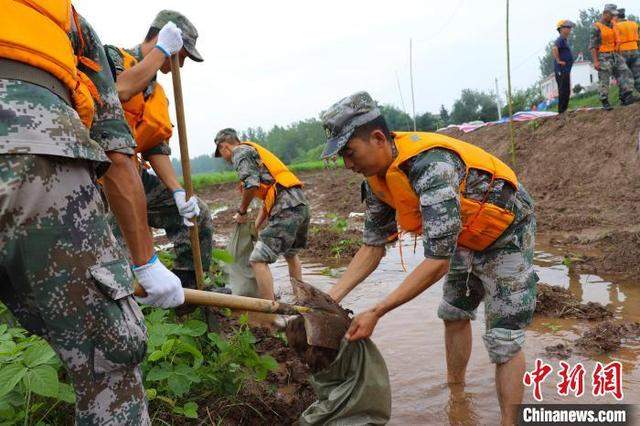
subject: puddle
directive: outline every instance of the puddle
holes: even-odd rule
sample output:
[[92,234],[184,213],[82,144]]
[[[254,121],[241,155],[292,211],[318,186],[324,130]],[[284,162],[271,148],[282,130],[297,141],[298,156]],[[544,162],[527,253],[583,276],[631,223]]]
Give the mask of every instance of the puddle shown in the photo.
[[[442,294],[442,282],[439,282],[412,301],[386,315],[379,323],[373,338],[384,356],[389,369],[392,387],[393,405],[391,424],[498,424],[499,408],[494,386],[494,369],[490,363],[481,338],[484,331],[483,304],[478,308],[478,320],[472,322],[473,346],[467,373],[467,383],[465,387],[450,390],[445,381],[444,331],[442,321],[436,317],[437,308]],[[640,404],[640,370],[638,366],[638,347],[625,346],[610,356],[591,358],[575,355],[566,360],[571,366],[581,361],[586,369],[585,384],[586,394],[579,398],[557,396],[556,390],[559,361],[544,354],[544,347],[574,340],[590,325],[585,321],[536,317],[526,332],[525,352],[527,359],[527,369],[531,370],[537,356],[554,367],[554,372],[542,386],[545,403],[615,403],[613,396],[595,397],[590,394],[590,377],[595,361],[608,362],[614,359],[623,362],[623,377],[624,403]],[[562,256],[539,250],[536,254],[536,269],[543,282],[568,288],[585,302],[592,301],[602,303],[615,312],[615,320],[640,321],[640,289],[633,283],[614,283],[601,276],[572,274],[562,262]],[[390,247],[379,268],[345,299],[345,306],[357,312],[371,306],[395,288],[407,274],[400,265],[398,247]],[[323,265],[306,264],[303,273],[305,280],[325,291],[336,281]],[[279,291],[285,301],[291,297],[286,263],[280,260],[272,268],[275,282],[280,284]],[[423,260],[421,250],[413,254],[413,243],[405,242],[404,259],[409,271]],[[532,403],[531,388],[525,388],[525,403]]]

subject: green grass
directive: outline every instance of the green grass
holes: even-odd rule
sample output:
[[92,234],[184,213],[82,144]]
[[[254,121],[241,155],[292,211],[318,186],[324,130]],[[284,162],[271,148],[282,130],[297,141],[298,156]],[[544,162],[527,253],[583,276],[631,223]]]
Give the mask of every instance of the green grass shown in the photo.
[[[195,192],[196,191],[200,190],[213,185],[238,181],[238,177],[236,173],[232,171],[222,171],[224,172],[202,173],[192,175],[192,181]],[[324,168],[324,162],[320,160],[314,161],[302,162],[289,165],[289,169],[293,172],[299,172],[313,170],[320,170]],[[341,168],[344,165],[341,159],[338,163]]]
[[[595,91],[588,92],[582,93],[571,98],[569,104],[569,109],[585,108],[592,107],[601,107],[602,105],[597,92]],[[609,101],[612,106],[620,105],[619,96],[619,90],[618,86],[613,86],[610,88]]]

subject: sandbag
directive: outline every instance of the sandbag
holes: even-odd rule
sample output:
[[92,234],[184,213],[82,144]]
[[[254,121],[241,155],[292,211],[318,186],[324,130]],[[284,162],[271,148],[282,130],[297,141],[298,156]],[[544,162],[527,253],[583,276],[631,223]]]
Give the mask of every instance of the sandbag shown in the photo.
[[243,224],[236,224],[227,246],[227,250],[234,258],[234,263],[226,266],[225,270],[229,278],[229,286],[232,290],[232,294],[237,295],[251,297],[258,297],[257,284],[254,273],[249,262],[249,258],[254,247],[255,242],[257,238],[255,228],[253,221],[249,221]]
[[300,425],[384,425],[389,421],[391,413],[391,392],[388,371],[383,358],[376,346],[370,339],[365,339],[354,342],[343,341],[336,359],[327,368],[312,375],[310,382],[316,393],[318,399],[301,414]]

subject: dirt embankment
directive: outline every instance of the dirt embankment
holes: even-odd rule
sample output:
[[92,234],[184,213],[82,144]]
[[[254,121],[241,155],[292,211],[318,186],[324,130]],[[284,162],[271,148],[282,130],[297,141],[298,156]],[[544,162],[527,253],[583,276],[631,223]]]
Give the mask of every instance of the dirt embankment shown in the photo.
[[[575,265],[577,269],[594,273],[616,273],[635,277],[640,271],[640,221],[638,217],[640,202],[640,157],[637,150],[640,128],[640,103],[608,112],[600,110],[571,112],[562,117],[552,117],[524,123],[515,123],[516,163],[515,169],[520,180],[535,199],[539,239],[585,255],[584,259]],[[506,124],[484,128],[465,134],[455,129],[445,131],[448,135],[473,143],[511,163],[509,129]]]

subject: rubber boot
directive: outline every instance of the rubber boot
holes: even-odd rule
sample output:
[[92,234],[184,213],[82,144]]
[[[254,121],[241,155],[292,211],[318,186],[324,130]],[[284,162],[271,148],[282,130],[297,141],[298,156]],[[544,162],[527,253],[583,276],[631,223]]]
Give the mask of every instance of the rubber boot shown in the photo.
[[611,111],[613,108],[610,104],[608,100],[602,100],[602,104],[603,108],[607,111]]

